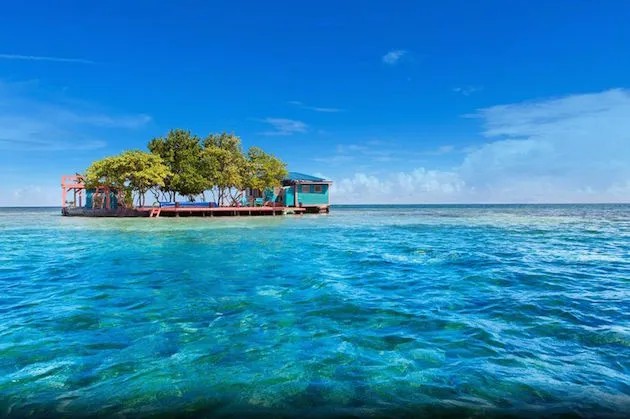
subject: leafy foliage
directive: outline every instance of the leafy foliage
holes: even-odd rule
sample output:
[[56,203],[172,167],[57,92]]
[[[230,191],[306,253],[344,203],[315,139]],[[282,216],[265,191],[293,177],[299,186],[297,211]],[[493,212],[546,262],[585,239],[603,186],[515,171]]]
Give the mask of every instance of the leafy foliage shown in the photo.
[[257,147],[252,147],[248,150],[247,161],[247,174],[245,180],[245,186],[249,188],[262,190],[280,185],[283,178],[287,176],[286,164],[274,156],[264,152],[263,150]]
[[219,205],[223,205],[228,197],[233,201],[237,199],[233,191],[241,191],[245,186],[246,166],[247,162],[241,148],[241,142],[239,138],[232,134],[222,133],[222,134],[210,134],[204,141],[203,160],[205,164],[207,180],[216,193]]
[[247,153],[243,152],[240,138],[232,134],[225,133],[209,135],[203,140],[187,131],[179,129],[168,131],[167,136],[155,138],[149,142],[148,147],[151,153],[134,150],[94,162],[86,171],[86,184],[90,187],[101,185],[121,191],[119,201],[130,202],[124,197],[136,193],[139,205],[144,205],[144,194],[151,189],[157,197],[161,194],[170,201],[175,201],[177,194],[193,200],[199,195],[205,198],[205,191],[211,191],[219,205],[232,204],[238,200],[246,188],[263,190],[270,187],[279,186],[287,173],[285,164],[274,156],[257,147],[250,148]]
[[170,170],[171,175],[164,179],[164,185],[162,189],[169,197],[171,201],[175,200],[176,193],[185,196],[192,197],[202,193],[209,186],[201,171],[201,150],[200,139],[187,131],[179,129],[169,131],[166,137],[155,138],[149,142],[148,147],[151,152],[161,157]]
[[170,177],[170,171],[159,156],[137,150],[123,152],[116,156],[111,156],[95,162],[86,170],[85,179],[87,187],[106,186],[120,191],[119,198],[129,198],[130,193],[136,193],[140,205],[144,205],[144,195],[151,187],[163,187],[165,178]]

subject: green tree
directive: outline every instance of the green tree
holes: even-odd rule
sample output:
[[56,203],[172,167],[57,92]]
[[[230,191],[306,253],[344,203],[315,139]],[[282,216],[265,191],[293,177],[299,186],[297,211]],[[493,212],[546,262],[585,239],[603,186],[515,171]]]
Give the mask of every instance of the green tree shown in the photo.
[[210,134],[204,141],[203,160],[203,170],[208,185],[210,185],[213,193],[219,205],[224,205],[227,199],[231,199],[230,204],[238,199],[243,190],[247,172],[247,161],[241,149],[241,142],[239,138],[233,134],[222,133],[220,134]]
[[167,136],[153,139],[149,142],[148,147],[151,152],[161,157],[170,170],[170,174],[165,180],[164,186],[160,188],[168,200],[174,202],[177,194],[188,197],[192,201],[196,195],[202,194],[210,185],[203,174],[202,159],[202,149],[199,138],[188,131],[180,129],[175,129],[168,132]]
[[274,156],[265,152],[261,149],[257,147],[252,147],[248,150],[247,157],[247,175],[244,182],[245,186],[254,189],[258,189],[262,191],[267,188],[272,188],[281,185],[282,180],[287,176],[286,164]]
[[168,132],[167,136],[155,138],[149,142],[148,147],[151,153],[139,151],[129,151],[94,162],[86,171],[86,182],[93,187],[98,185],[107,186],[119,191],[119,203],[132,203],[133,193],[137,195],[139,205],[144,205],[144,197],[147,191],[151,190],[158,200],[161,193],[163,199],[175,201],[178,194],[193,200],[200,193],[205,200],[205,191],[210,190],[218,205],[232,204],[240,199],[245,188],[258,189],[262,190],[279,185],[287,173],[285,164],[274,156],[256,147],[251,147],[245,155],[242,150],[240,138],[233,134],[224,133],[208,135],[201,144],[200,138],[185,130],[176,129]]
[[138,205],[143,206],[145,202],[145,195],[152,187],[163,187],[165,178],[169,177],[171,173],[160,157],[156,155],[137,150],[132,150],[94,162],[86,171],[85,180],[87,187],[106,186],[119,191],[119,201],[126,206],[130,197],[135,193],[138,199]]

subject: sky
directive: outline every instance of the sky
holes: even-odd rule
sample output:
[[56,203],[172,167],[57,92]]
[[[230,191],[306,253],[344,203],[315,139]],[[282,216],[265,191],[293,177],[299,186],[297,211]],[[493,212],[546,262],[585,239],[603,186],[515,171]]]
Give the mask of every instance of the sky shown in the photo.
[[175,128],[185,128],[201,136],[226,130],[241,137],[244,147],[259,146],[284,160],[290,170],[323,176],[333,181],[332,203],[517,203],[630,202],[630,24],[630,2],[625,0],[485,1],[231,1],[88,1],[55,1],[4,2],[0,8],[0,206],[60,205],[60,175],[84,171],[92,161],[128,149],[145,149],[148,141]]

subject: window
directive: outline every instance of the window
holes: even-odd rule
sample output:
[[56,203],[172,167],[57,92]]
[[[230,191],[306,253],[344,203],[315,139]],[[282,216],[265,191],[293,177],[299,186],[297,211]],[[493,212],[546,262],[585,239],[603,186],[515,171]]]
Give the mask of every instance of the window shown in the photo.
[[314,192],[317,193],[322,193],[322,185],[314,185]]
[[310,193],[310,185],[302,185],[302,193]]

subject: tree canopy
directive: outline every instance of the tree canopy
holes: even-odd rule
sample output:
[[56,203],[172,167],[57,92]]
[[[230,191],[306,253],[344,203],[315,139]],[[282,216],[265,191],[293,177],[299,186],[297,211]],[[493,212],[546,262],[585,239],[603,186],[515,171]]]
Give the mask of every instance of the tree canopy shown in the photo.
[[257,147],[251,147],[247,152],[243,152],[240,138],[233,134],[224,133],[208,135],[204,140],[187,130],[177,129],[168,132],[166,136],[152,139],[148,145],[149,153],[137,150],[128,151],[96,161],[87,169],[85,177],[88,187],[107,186],[121,191],[130,196],[134,193],[138,199],[138,205],[144,205],[144,195],[151,189],[158,200],[160,194],[164,200],[175,201],[177,196],[187,197],[191,201],[200,195],[205,201],[205,193],[210,192],[219,205],[231,204],[239,199],[246,188],[262,190],[280,185],[283,178],[287,175],[286,164],[274,156]]
[[232,134],[223,133],[221,134],[211,134],[203,141],[203,157],[207,171],[208,178],[207,179],[213,190],[219,205],[222,205],[228,197],[234,200],[238,197],[233,194],[241,190],[245,187],[245,177],[247,170],[247,161],[242,151],[240,139]]
[[[126,201],[131,193],[136,193],[138,197],[138,205],[144,205],[144,195],[150,189],[156,187],[164,187],[164,180],[172,174],[161,158],[157,155],[137,150],[124,151],[119,155],[104,158],[93,163],[87,170],[85,176],[85,181],[88,187],[105,186],[115,189],[124,194],[119,194],[119,203],[121,199]],[[130,201],[123,204],[133,204]]]
[[244,178],[244,184],[247,188],[264,190],[265,188],[279,185],[282,179],[286,177],[287,173],[285,164],[272,155],[266,153],[261,149],[257,147],[252,147],[248,150],[247,157],[246,174]]
[[187,131],[179,129],[169,131],[166,137],[159,137],[154,139],[149,142],[148,147],[152,154],[159,155],[170,170],[170,175],[164,179],[164,185],[161,190],[169,196],[170,200],[174,200],[176,192],[183,196],[191,197],[200,194],[208,188],[208,184],[201,171],[201,160],[200,162],[201,150],[200,139]]

